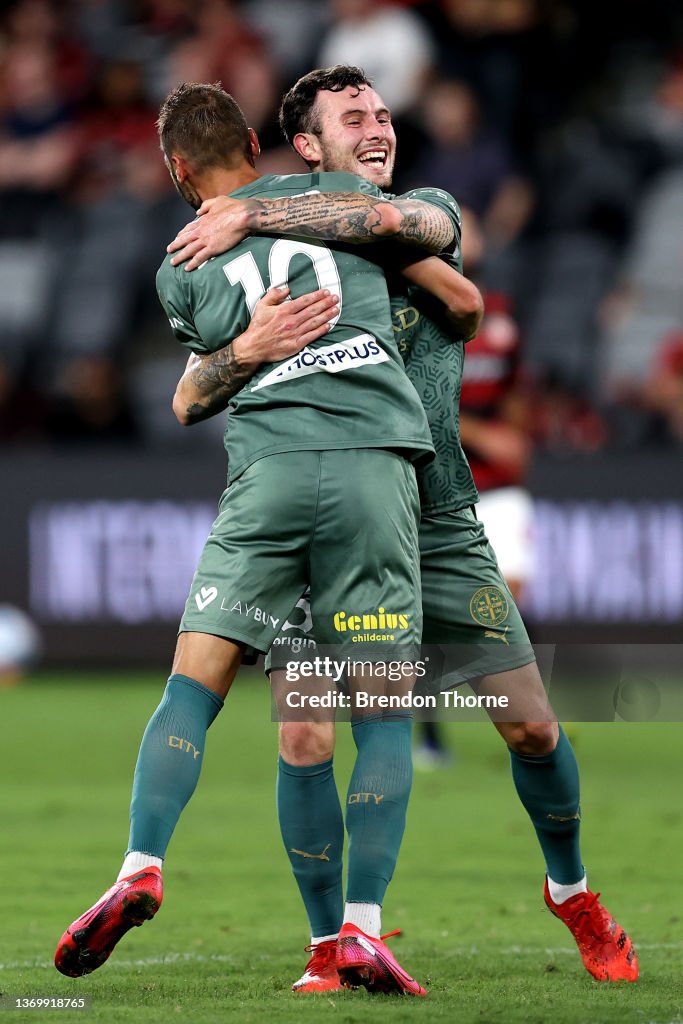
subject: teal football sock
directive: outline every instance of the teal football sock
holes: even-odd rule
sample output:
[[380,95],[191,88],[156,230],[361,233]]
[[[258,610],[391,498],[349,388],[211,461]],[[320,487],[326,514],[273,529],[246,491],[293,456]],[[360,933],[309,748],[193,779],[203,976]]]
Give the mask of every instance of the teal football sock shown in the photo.
[[286,763],[281,756],[278,762],[277,791],[277,810],[282,838],[308,915],[312,936],[324,936],[336,934],[341,927],[343,915],[342,867],[344,828],[341,808],[334,778],[332,760],[309,766],[296,766]]
[[357,756],[347,795],[346,824],[349,840],[347,902],[381,904],[396,864],[405,826],[407,808],[412,782],[411,717],[398,717],[355,720],[352,724],[353,737],[357,748]]
[[188,677],[175,674],[169,678],[162,700],[150,720],[143,736],[135,770],[130,816],[131,824],[128,848],[163,858],[180,815],[195,789],[200,774],[207,730],[223,706],[221,698],[202,684]]
[[559,741],[551,753],[543,755],[526,755],[510,751],[513,780],[519,796],[532,821],[545,858],[547,874],[557,883],[570,884],[581,880],[585,874],[580,851],[580,802],[578,766],[571,745],[560,725]]

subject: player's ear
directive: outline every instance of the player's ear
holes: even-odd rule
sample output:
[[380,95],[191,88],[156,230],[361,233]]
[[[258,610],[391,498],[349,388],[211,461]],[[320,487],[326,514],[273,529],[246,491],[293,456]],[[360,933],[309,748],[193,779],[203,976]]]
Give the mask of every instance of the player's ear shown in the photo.
[[248,130],[250,145],[251,161],[254,165],[261,152],[259,141],[255,131],[251,127]]
[[322,153],[318,137],[311,133],[297,133],[292,140],[293,147],[306,163],[311,164],[316,164],[320,162]]
[[171,156],[169,169],[172,175],[178,182],[182,183],[189,177],[189,167],[184,157],[178,154],[174,153]]

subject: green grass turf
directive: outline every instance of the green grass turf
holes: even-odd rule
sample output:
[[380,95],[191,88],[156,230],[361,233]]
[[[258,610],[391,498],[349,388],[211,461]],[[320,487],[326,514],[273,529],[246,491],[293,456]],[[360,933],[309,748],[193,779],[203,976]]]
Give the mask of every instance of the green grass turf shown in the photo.
[[[2,840],[0,856],[0,990],[7,995],[46,996],[91,995],[90,1012],[43,1011],[11,1012],[7,1021],[156,1022],[318,1022],[431,1021],[549,1024],[666,1024],[683,1020],[682,975],[680,724],[578,725],[572,731],[583,774],[584,852],[592,883],[633,936],[640,951],[641,979],[636,986],[596,984],[583,969],[569,932],[544,909],[541,896],[542,865],[535,839],[512,788],[505,749],[490,725],[448,726],[456,757],[448,770],[416,777],[404,846],[384,910],[384,928],[404,930],[391,944],[400,961],[430,989],[426,1000],[371,997],[363,991],[311,997],[293,996],[289,987],[305,965],[306,923],[279,839],[274,806],[276,727],[271,721],[267,689],[258,675],[243,674],[211,732],[201,782],[179,825],[165,869],[166,901],[156,920],[128,934],[105,966],[88,978],[66,980],[50,966],[55,944],[63,929],[113,882],[126,844],[129,789],[140,735],[164,685],[159,675],[38,676],[0,694],[2,733]],[[345,782],[351,761],[349,728],[341,725],[337,776]]]

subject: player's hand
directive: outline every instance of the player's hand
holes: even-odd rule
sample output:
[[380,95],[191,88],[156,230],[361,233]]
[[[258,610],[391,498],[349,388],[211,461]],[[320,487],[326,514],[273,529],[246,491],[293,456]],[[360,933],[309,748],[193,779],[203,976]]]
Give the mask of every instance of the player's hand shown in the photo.
[[170,263],[175,266],[185,262],[184,270],[192,271],[212,257],[231,249],[248,235],[247,219],[248,201],[231,199],[222,195],[203,202],[197,212],[197,218],[183,227],[167,247],[167,252],[174,253]]
[[269,290],[256,305],[249,327],[233,344],[235,356],[242,366],[259,365],[265,362],[277,362],[299,352],[307,345],[317,340],[330,330],[331,322],[339,313],[339,298],[326,290],[318,290],[289,301],[290,289],[284,285]]

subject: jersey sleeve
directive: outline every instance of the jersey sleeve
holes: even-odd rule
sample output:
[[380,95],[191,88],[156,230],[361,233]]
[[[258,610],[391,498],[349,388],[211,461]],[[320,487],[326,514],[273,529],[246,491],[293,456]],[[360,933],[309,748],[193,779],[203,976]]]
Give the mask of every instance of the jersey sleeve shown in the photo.
[[156,281],[158,297],[163,308],[176,339],[185,347],[196,353],[204,354],[209,351],[196,329],[185,291],[178,280],[173,267],[166,260],[157,273]]
[[462,258],[459,245],[455,253],[441,253],[438,258],[439,258],[449,266],[461,274],[463,273]]
[[157,289],[160,301],[176,338],[185,347],[198,354],[208,354],[223,348],[246,330],[250,319],[245,302],[239,301],[243,292],[227,286],[217,292],[203,276],[201,267],[189,274],[165,261],[157,275]]

